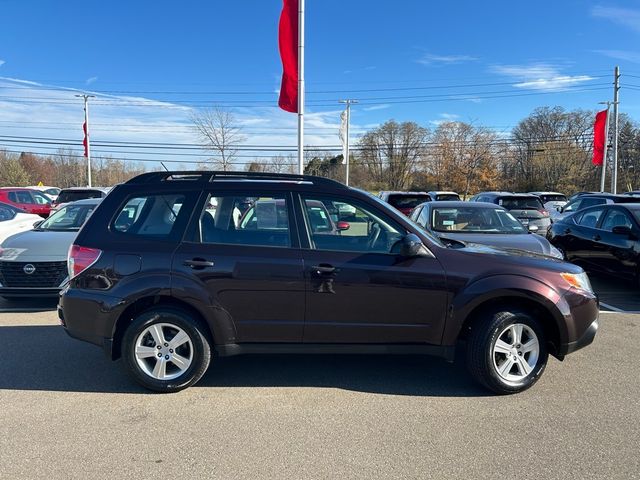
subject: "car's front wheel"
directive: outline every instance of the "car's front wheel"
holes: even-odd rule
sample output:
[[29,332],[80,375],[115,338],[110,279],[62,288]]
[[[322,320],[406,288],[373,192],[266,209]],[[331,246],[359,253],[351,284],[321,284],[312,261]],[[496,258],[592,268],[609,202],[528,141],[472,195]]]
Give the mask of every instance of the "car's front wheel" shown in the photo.
[[548,358],[544,332],[539,322],[526,312],[510,310],[490,313],[473,325],[469,336],[467,348],[467,366],[473,377],[488,389],[500,394],[508,394],[520,392],[529,388],[539,379],[545,368]]
[[209,366],[211,355],[211,348],[203,327],[198,320],[182,310],[162,307],[145,312],[133,320],[123,336],[122,344],[123,360],[126,368],[133,378],[144,387],[159,392],[175,392],[195,384],[204,374]]

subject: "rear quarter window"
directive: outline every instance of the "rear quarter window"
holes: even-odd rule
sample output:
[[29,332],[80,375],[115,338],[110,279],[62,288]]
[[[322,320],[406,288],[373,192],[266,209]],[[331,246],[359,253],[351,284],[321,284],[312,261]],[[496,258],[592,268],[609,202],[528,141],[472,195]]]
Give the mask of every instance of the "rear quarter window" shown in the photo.
[[143,195],[130,197],[118,211],[111,225],[111,231],[132,236],[158,238],[169,238],[175,236],[178,219],[189,214],[182,209],[187,197],[183,194],[158,194],[156,195]]

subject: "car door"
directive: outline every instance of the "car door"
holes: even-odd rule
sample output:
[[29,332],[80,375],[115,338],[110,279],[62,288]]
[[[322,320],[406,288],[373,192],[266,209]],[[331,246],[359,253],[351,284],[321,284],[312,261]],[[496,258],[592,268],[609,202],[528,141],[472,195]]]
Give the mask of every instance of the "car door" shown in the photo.
[[[435,257],[402,258],[395,252],[406,231],[386,213],[362,201],[345,196],[303,195],[300,200],[298,213],[301,218],[301,237],[310,246],[303,253],[306,281],[306,306],[304,343],[440,343],[447,309],[446,284],[444,270]],[[351,207],[344,210],[340,221],[348,223],[349,228],[331,235],[315,231],[307,213],[308,207],[316,201],[327,202],[340,202]]]
[[260,342],[286,343],[302,341],[304,321],[305,285],[302,256],[293,218],[290,194],[267,191],[240,192],[221,189],[207,192],[206,199],[192,221],[192,227],[185,240],[174,254],[172,270],[175,274],[175,286],[186,296],[191,289],[196,296],[206,292],[207,308],[211,308],[221,322],[225,322],[224,339],[233,343]]
[[571,251],[564,251],[567,255],[568,259],[578,261],[584,264],[586,268],[595,269],[599,269],[601,264],[600,258],[603,254],[603,246],[598,242],[600,238],[600,233],[598,226],[606,207],[601,206],[591,208],[583,211],[575,216],[575,225],[572,229],[571,235],[573,236]]
[[[600,269],[609,273],[624,274],[622,275],[633,276],[637,273],[637,257],[640,252],[638,239],[640,234],[640,228],[624,208],[615,206],[610,206],[601,221],[598,242],[602,251],[602,255],[598,259]],[[625,227],[629,229],[632,234],[614,233],[613,231],[615,227]]]
[[8,196],[10,201],[14,203],[15,206],[30,213],[34,213],[34,201],[28,191],[24,190],[17,190],[9,192]]

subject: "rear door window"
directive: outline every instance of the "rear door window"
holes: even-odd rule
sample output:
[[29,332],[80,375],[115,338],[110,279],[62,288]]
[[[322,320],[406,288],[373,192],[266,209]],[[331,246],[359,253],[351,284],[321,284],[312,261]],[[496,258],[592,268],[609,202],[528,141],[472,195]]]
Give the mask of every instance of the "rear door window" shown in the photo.
[[[265,193],[249,197],[243,195],[229,194],[210,195],[200,216],[199,225],[199,239],[200,243],[277,247],[286,248],[292,246],[290,227],[290,203],[287,196],[281,194],[271,195]],[[328,214],[325,209],[325,214],[328,219]]]

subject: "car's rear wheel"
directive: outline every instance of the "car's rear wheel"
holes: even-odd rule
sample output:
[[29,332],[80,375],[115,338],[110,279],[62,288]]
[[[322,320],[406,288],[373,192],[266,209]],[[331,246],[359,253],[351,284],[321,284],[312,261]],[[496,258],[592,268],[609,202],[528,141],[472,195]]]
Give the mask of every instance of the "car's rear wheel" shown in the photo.
[[136,381],[146,388],[160,392],[175,392],[195,384],[204,374],[209,366],[211,355],[211,348],[204,329],[200,322],[188,313],[178,309],[162,307],[147,311],[133,320],[123,336],[122,345],[123,358],[126,369]]
[[539,379],[545,368],[548,358],[544,332],[538,321],[526,312],[510,310],[490,313],[479,319],[472,327],[467,348],[467,366],[473,377],[488,389],[500,394],[508,394],[520,392],[529,388]]

